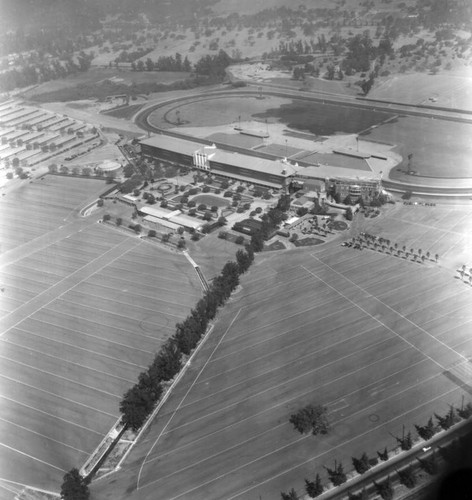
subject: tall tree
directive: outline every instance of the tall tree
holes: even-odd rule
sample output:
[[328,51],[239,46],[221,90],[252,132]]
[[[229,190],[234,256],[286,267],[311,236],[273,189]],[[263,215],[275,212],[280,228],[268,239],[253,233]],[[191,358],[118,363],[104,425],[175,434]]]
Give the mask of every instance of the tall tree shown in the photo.
[[66,500],[88,500],[90,495],[87,481],[81,476],[77,468],[74,468],[65,474],[63,479],[63,483],[61,487],[61,499]]
[[346,474],[345,474],[343,466],[341,462],[338,463],[335,461],[334,469],[329,469],[331,468],[326,467],[327,473],[328,471],[328,476],[330,480],[334,486],[338,486],[346,482],[347,478]]
[[327,416],[327,409],[320,405],[308,405],[301,409],[296,413],[291,415],[289,420],[300,433],[305,433],[312,432],[313,435],[322,434],[327,434],[330,428]]
[[282,500],[298,500],[298,495],[297,495],[295,490],[292,488],[288,493],[282,492],[281,491],[281,496]]
[[367,454],[364,452],[360,458],[352,457],[352,459],[353,465],[355,469],[359,474],[363,474],[366,472],[371,468]]
[[416,474],[411,464],[409,466],[402,470],[397,471],[399,477],[400,483],[404,485],[408,488],[410,489],[416,486],[417,480]]
[[167,381],[173,378],[179,371],[181,367],[181,358],[182,354],[175,343],[172,339],[168,339],[163,345],[158,353],[155,357],[150,369],[150,373],[153,378],[158,381]]
[[377,494],[379,494],[383,500],[391,500],[393,499],[394,491],[392,482],[390,476],[388,476],[386,480],[382,482],[378,483],[374,482],[375,487]]
[[435,435],[437,428],[437,427],[434,423],[432,417],[428,420],[428,422],[425,426],[421,426],[415,425],[415,427],[417,431],[419,436],[426,441],[430,439]]
[[310,498],[315,498],[322,494],[324,489],[319,474],[316,474],[315,481],[313,481],[305,480],[305,486],[306,492]]

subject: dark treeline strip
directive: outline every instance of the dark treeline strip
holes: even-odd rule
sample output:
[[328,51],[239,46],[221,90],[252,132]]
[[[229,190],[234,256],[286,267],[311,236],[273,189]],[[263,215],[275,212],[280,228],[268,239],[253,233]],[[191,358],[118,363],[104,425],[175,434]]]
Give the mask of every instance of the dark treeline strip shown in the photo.
[[[211,55],[204,56],[196,63],[194,71],[190,77],[167,84],[152,81],[148,82],[134,83],[131,87],[125,83],[118,83],[108,79],[100,83],[83,83],[74,87],[65,88],[36,95],[32,98],[38,102],[65,101],[96,98],[102,100],[111,95],[117,95],[121,94],[134,96],[156,92],[162,92],[176,90],[185,90],[221,82],[226,76],[225,69],[231,64],[232,60],[222,49],[217,55]],[[8,77],[0,75],[0,89],[13,88],[14,85],[21,87],[35,82],[28,81],[14,78],[13,82],[3,81],[3,78],[8,79]],[[187,64],[185,58],[181,65]]]
[[185,320],[177,324],[175,334],[167,340],[156,355],[148,369],[140,374],[137,383],[125,393],[120,405],[120,411],[122,415],[122,422],[129,428],[136,432],[140,429],[159,401],[164,390],[163,383],[172,380],[181,369],[183,362],[183,356],[189,356],[205,333],[209,323],[215,316],[219,307],[225,304],[233,291],[239,285],[239,277],[248,270],[254,259],[254,253],[250,245],[245,250],[239,250],[236,254],[236,262],[228,261],[223,268],[219,276],[214,279],[209,289],[192,310]]

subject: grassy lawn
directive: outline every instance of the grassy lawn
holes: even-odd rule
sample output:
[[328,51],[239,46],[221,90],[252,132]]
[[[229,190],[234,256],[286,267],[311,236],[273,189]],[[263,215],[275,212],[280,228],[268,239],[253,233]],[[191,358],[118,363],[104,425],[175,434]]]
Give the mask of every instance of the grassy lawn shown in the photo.
[[201,194],[192,198],[192,201],[196,201],[198,207],[199,204],[205,204],[209,207],[213,206],[222,207],[226,207],[230,205],[230,203],[226,197],[226,199],[221,197],[205,194]]

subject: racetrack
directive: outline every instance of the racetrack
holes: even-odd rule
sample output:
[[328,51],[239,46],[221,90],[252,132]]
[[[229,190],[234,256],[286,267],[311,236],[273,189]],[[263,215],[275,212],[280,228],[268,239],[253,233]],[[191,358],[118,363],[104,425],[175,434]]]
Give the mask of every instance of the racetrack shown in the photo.
[[[398,146],[397,150],[405,158],[411,153],[413,159],[408,170],[417,172],[412,176],[392,170],[389,176],[384,172],[385,184],[388,189],[407,191],[453,194],[466,194],[471,192],[470,171],[470,151],[468,138],[471,134],[470,116],[462,115],[458,112],[431,109],[377,102],[362,101],[330,96],[316,97],[298,93],[283,92],[264,88],[264,99],[258,100],[255,90],[221,91],[206,95],[178,98],[147,107],[136,116],[136,124],[149,132],[168,134],[175,137],[190,138],[185,134],[179,132],[175,112],[182,110],[179,116],[185,126],[195,127],[219,123],[236,124],[241,113],[246,113],[245,119],[266,117],[286,123],[292,119],[292,126],[305,130],[311,127],[327,126],[329,130],[345,130],[351,132],[362,133],[361,137]],[[206,144],[214,143],[222,149],[244,152],[244,148],[227,141],[210,140],[207,136]],[[252,155],[273,158],[284,156],[279,149],[247,152]],[[312,106],[323,111],[317,113],[307,113],[303,119],[298,118],[301,107],[295,104],[306,100],[306,109]],[[361,126],[354,117],[362,116],[365,126]],[[286,102],[286,111],[281,111],[280,101]],[[408,160],[403,161],[402,168],[407,169]],[[398,116],[393,120],[384,120],[394,115]],[[211,100],[217,107],[208,105]],[[170,121],[166,116],[174,117]],[[291,111],[296,110],[291,118]],[[269,106],[273,100],[274,107]],[[223,103],[224,112],[220,107]],[[255,105],[248,107],[251,102]]]

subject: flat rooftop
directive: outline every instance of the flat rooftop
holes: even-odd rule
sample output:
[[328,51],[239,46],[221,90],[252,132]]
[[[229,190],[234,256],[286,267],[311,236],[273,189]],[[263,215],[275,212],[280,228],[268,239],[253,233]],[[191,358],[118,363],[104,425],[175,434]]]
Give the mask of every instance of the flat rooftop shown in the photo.
[[202,148],[204,144],[197,142],[173,137],[165,135],[157,135],[150,138],[145,139],[139,142],[141,145],[145,145],[149,146],[168,150],[174,152],[188,155],[193,156],[194,152]]

